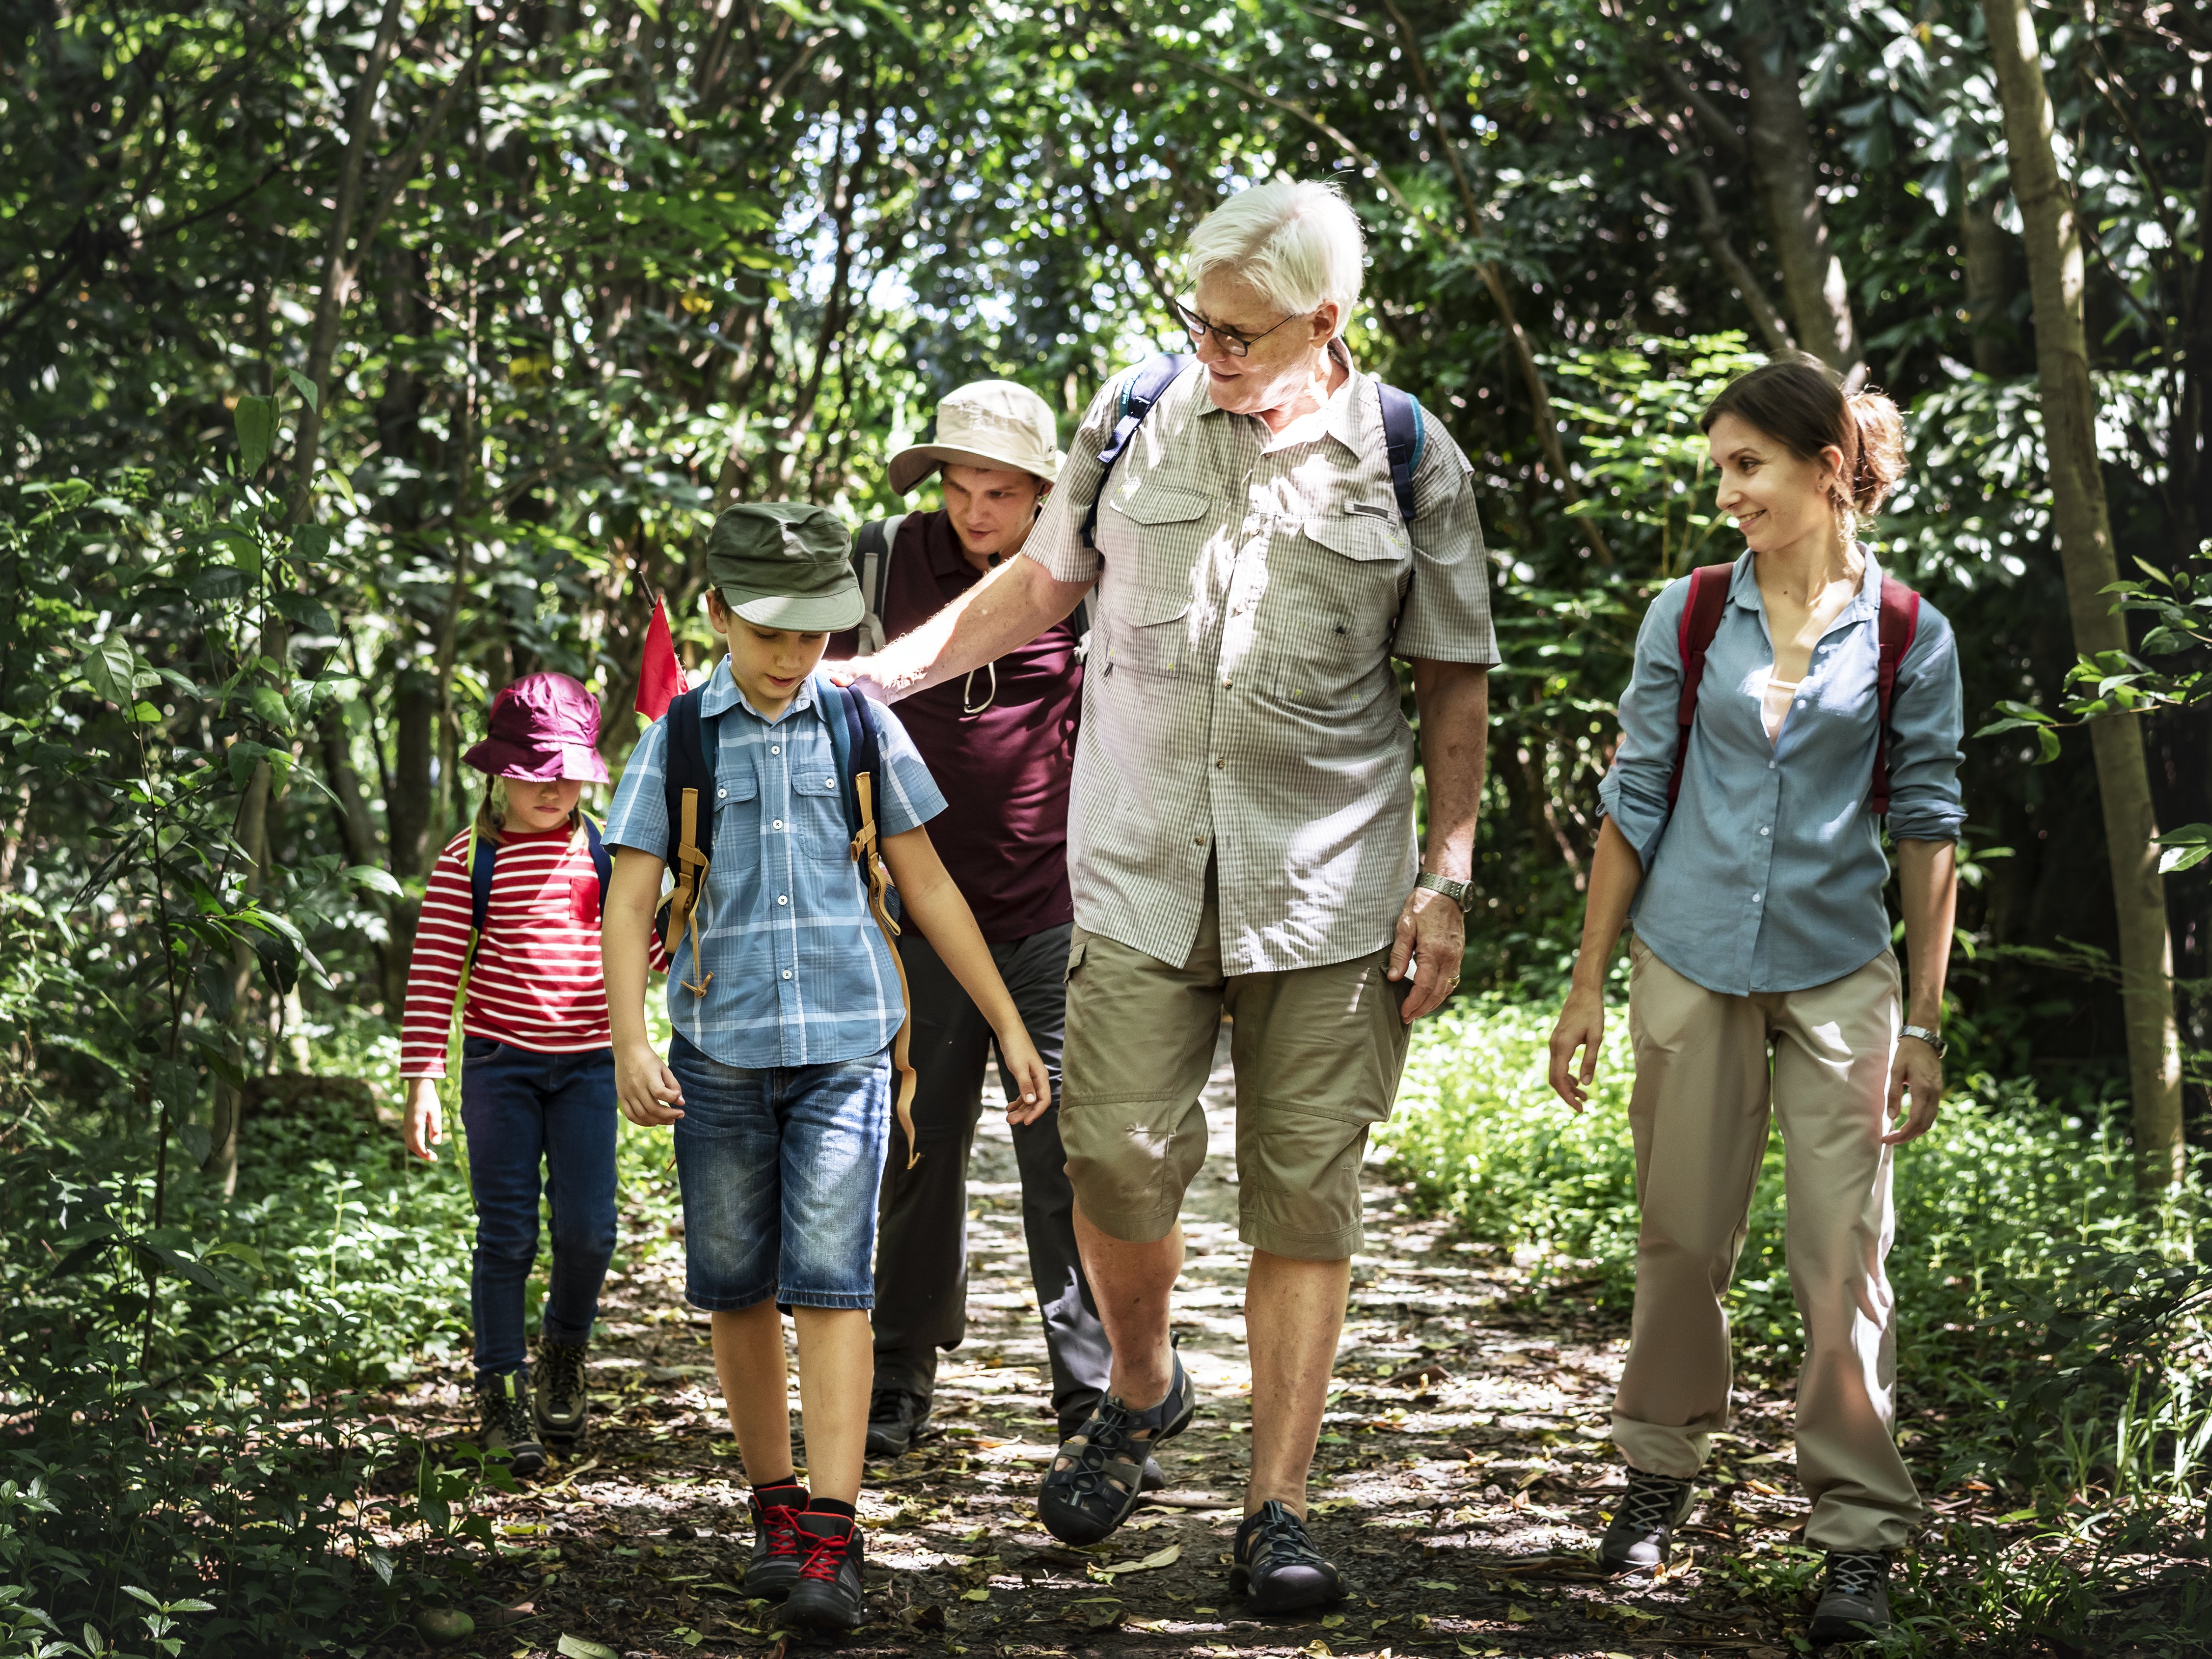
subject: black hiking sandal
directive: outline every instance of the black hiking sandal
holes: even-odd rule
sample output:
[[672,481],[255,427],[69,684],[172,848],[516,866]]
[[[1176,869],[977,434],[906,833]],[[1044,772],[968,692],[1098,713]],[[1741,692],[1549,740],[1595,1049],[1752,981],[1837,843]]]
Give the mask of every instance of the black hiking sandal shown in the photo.
[[885,1388],[876,1389],[872,1401],[867,1427],[865,1454],[869,1458],[894,1458],[902,1455],[918,1443],[931,1424],[931,1401],[904,1389]]
[[[1143,1474],[1139,1483],[1139,1492],[1146,1494],[1164,1490],[1170,1485],[1162,1467],[1156,1458],[1147,1455],[1145,1460]],[[1063,1443],[1078,1437],[1098,1402],[1095,1398],[1091,1405],[1080,1410],[1075,1416],[1060,1423],[1058,1429],[1058,1439]]]
[[1608,1573],[1648,1572],[1670,1560],[1673,1528],[1686,1517],[1695,1500],[1694,1483],[1629,1468],[1627,1492],[1602,1538],[1597,1553],[1598,1568]]
[[857,1523],[828,1514],[802,1513],[795,1517],[796,1543],[802,1554],[796,1578],[782,1609],[781,1624],[822,1631],[847,1632],[860,1626],[864,1618],[864,1540]]
[[754,1531],[751,1555],[741,1581],[748,1596],[771,1601],[785,1599],[799,1580],[803,1558],[797,1523],[808,1499],[805,1488],[793,1485],[771,1489],[765,1499],[757,1489],[749,1498]]
[[1265,1614],[1310,1607],[1342,1598],[1346,1589],[1338,1570],[1316,1549],[1302,1520],[1279,1501],[1269,1500],[1240,1525],[1236,1534],[1230,1577],[1230,1589],[1247,1595],[1253,1611]]
[[570,1448],[583,1440],[589,1421],[589,1397],[585,1375],[587,1346],[543,1339],[539,1343],[538,1364],[533,1377],[532,1405],[538,1435],[548,1446]]
[[1042,1481],[1038,1498],[1038,1514],[1048,1529],[1060,1540],[1077,1547],[1097,1543],[1110,1534],[1128,1517],[1141,1495],[1152,1449],[1184,1431],[1195,1413],[1195,1395],[1178,1354],[1172,1353],[1172,1379],[1164,1400],[1148,1410],[1133,1411],[1116,1397],[1108,1395],[1076,1435],[1064,1442]]
[[526,1372],[520,1370],[501,1376],[484,1376],[478,1382],[479,1443],[487,1462],[505,1462],[512,1476],[520,1479],[532,1478],[544,1469],[546,1460],[544,1448],[538,1437],[528,1394],[529,1385]]
[[1890,1566],[1888,1556],[1881,1552],[1831,1551],[1826,1553],[1825,1583],[1810,1625],[1809,1638],[1815,1644],[1873,1639],[1890,1629],[1892,1621],[1887,1587]]

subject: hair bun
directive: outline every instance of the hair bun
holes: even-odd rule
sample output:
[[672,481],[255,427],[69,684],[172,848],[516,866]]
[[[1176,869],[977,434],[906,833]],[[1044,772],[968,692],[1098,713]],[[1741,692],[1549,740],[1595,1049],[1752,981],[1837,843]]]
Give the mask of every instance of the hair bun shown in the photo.
[[1858,436],[1856,465],[1850,483],[1853,507],[1861,514],[1875,513],[1905,471],[1907,456],[1903,421],[1896,404],[1878,388],[1870,388],[1848,395],[1847,404]]

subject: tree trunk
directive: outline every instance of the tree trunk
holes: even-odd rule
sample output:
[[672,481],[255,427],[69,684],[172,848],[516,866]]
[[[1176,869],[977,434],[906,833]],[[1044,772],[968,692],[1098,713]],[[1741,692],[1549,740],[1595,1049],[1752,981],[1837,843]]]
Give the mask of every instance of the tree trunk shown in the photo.
[[[202,1164],[202,1171],[228,1199],[235,1191],[244,1098],[242,1091],[225,1078],[216,1078],[213,1092],[209,1152]],[[235,836],[249,860],[240,883],[244,896],[250,897],[260,892],[269,857],[268,811],[270,799],[271,768],[265,759],[256,765],[242,804]],[[252,948],[242,939],[234,945],[229,970],[231,1004],[224,1039],[229,1061],[242,1073],[245,1060],[244,1030],[248,1019],[248,997],[257,959]]]
[[2005,236],[1996,221],[1996,196],[1990,195],[1976,201],[1964,181],[1962,167],[1961,251],[1970,324],[1973,368],[1980,374],[1996,379],[2006,371],[2002,317],[2008,294]]
[[[2056,529],[2075,646],[2084,655],[2128,649],[2125,620],[2103,590],[2119,578],[2094,441],[2094,398],[2087,361],[2083,307],[2084,261],[2073,202],[2057,168],[2052,143],[2054,120],[2028,0],[1982,0],[2003,108],[2012,188],[2021,211],[2033,307],[2040,398]],[[2091,724],[2117,915],[2132,1095],[2138,1199],[2150,1202],[2183,1176],[2185,1165],[2179,1031],[2174,1009],[2172,943],[2154,838],[2158,834],[2138,716],[2114,714]]]
[[1797,56],[1779,30],[1741,40],[1737,55],[1744,72],[1748,106],[1746,135],[1759,196],[1783,277],[1784,298],[1797,339],[1856,386],[1864,376],[1861,343],[1842,264],[1832,246],[1820,197],[1810,130],[1799,91]]

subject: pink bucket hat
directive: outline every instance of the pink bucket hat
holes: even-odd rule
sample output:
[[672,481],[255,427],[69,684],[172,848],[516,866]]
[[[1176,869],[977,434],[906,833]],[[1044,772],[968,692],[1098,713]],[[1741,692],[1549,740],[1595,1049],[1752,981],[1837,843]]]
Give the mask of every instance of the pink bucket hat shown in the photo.
[[516,680],[498,693],[491,706],[487,738],[471,748],[463,757],[468,765],[492,775],[528,781],[572,780],[605,783],[611,775],[596,748],[601,723],[598,700],[575,678],[556,672],[540,672]]

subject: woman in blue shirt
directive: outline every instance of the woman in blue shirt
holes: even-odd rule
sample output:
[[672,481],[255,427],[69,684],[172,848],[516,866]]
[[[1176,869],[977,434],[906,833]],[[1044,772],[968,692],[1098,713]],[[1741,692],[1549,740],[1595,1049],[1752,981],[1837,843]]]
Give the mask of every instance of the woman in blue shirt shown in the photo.
[[[1679,724],[1689,579],[1669,584],[1646,614],[1621,712],[1622,741],[1600,793],[1604,811],[1575,981],[1551,1042],[1551,1084],[1573,1109],[1583,1108],[1603,1034],[1603,974],[1624,922],[1634,917],[1629,1020],[1637,1071],[1630,1109],[1642,1214],[1632,1345],[1614,1405],[1613,1437],[1630,1465],[1628,1492],[1600,1546],[1601,1565],[1624,1571],[1663,1564],[1715,1433],[1729,1423],[1729,1332],[1721,1300],[1740,1252],[1772,1109],[1786,1146],[1787,1257],[1807,1340],[1796,1401],[1797,1470],[1813,1503],[1805,1537],[1829,1557],[1812,1639],[1849,1639],[1887,1626],[1887,1553],[1905,1545],[1922,1509],[1893,1438],[1893,1300],[1881,1266],[1893,1237],[1891,1152],[1934,1123],[1942,1089],[1939,1024],[1955,897],[1962,698],[1950,625],[1923,603],[1895,672],[1886,742],[1878,714],[1883,574],[1852,535],[1904,468],[1901,421],[1880,393],[1845,394],[1826,368],[1803,359],[1768,363],[1724,388],[1701,421],[1719,477],[1717,503],[1743,533],[1686,727]],[[1885,764],[1910,965],[1909,1010],[1891,941],[1875,780]]]

